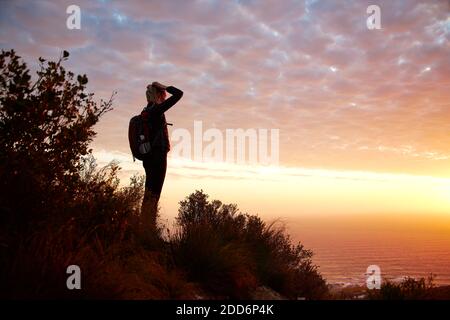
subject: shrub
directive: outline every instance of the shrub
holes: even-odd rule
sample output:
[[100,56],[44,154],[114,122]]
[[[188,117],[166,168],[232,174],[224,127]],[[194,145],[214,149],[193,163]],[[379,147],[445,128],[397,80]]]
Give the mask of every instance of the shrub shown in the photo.
[[384,281],[379,290],[369,290],[368,295],[369,299],[380,300],[421,300],[430,298],[430,294],[434,286],[433,282],[434,276],[430,275],[427,279],[423,278],[415,279],[416,278],[407,277],[399,283],[395,283],[390,281]]
[[[209,202],[208,197],[203,191],[197,191],[180,202],[179,214],[177,220],[179,228],[171,240],[175,251],[174,255],[177,259],[176,263],[181,267],[187,269],[189,277],[197,281],[203,278],[205,283],[212,284],[207,290],[214,289],[216,294],[236,298],[248,298],[250,293],[258,285],[266,285],[286,296],[294,299],[298,297],[319,298],[323,296],[327,290],[325,282],[311,261],[312,252],[306,249],[300,244],[294,246],[284,229],[273,224],[268,225],[256,216],[240,213],[236,205],[230,204],[226,205],[217,200]],[[215,283],[222,283],[221,287]]]
[[65,51],[58,61],[54,62],[39,58],[40,68],[37,72],[37,79],[32,83],[27,66],[13,50],[7,51],[2,50],[0,54],[0,144],[1,151],[0,156],[0,207],[2,211],[2,222],[16,228],[20,232],[49,215],[64,215],[64,206],[76,194],[80,181],[79,171],[83,166],[82,157],[91,154],[92,150],[88,149],[88,145],[95,135],[93,127],[104,113],[112,109],[112,99],[98,103],[94,102],[93,93],[86,93],[87,75],[78,75],[75,81],[73,72],[66,72],[62,64],[70,55]]

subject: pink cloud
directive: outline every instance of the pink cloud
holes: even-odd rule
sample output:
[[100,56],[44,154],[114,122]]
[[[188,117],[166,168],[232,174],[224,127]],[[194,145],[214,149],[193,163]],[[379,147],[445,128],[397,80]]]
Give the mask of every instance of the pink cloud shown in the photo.
[[[67,67],[79,73],[87,73],[90,79],[89,86],[100,97],[118,89],[117,106],[98,126],[99,134],[95,144],[104,148],[111,146],[124,152],[128,150],[125,132],[129,117],[137,112],[145,104],[144,87],[155,80],[179,86],[185,91],[184,99],[166,116],[179,127],[191,128],[193,120],[200,120],[220,128],[276,127],[281,129],[281,161],[286,164],[303,164],[320,167],[401,170],[406,158],[412,158],[407,170],[421,173],[436,172],[450,161],[426,158],[421,163],[407,154],[400,154],[390,150],[401,150],[401,146],[411,145],[419,156],[431,152],[450,154],[449,117],[450,34],[448,2],[443,0],[429,1],[379,1],[382,15],[382,30],[369,31],[366,27],[366,9],[370,1],[335,2],[331,1],[247,1],[235,2],[207,0],[187,1],[78,1],[82,11],[82,29],[74,32],[65,28],[65,9],[70,1],[13,2],[3,3],[0,18],[0,47],[17,49],[31,65],[39,55],[55,59],[64,48],[72,52]],[[383,154],[377,152],[379,144],[387,147]]]

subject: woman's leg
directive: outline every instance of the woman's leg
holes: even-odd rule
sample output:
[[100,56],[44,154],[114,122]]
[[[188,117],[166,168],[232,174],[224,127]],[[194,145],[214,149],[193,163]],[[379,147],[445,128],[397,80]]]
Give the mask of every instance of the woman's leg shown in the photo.
[[149,185],[149,189],[151,190],[152,194],[156,195],[159,199],[165,179],[167,168],[167,153],[159,150],[156,151],[152,154],[151,161],[152,162],[151,169]]
[[144,168],[146,173],[145,190],[144,197],[142,205],[141,214],[144,226],[147,226],[151,229],[156,228],[157,208],[162,188],[165,178],[167,167],[167,153],[158,150],[154,150],[149,158],[143,161]]

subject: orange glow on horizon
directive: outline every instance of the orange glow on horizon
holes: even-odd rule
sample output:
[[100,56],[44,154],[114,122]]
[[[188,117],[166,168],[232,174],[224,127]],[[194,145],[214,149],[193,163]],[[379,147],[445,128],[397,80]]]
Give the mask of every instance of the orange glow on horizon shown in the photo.
[[[162,206],[168,216],[176,215],[178,202],[196,189],[203,189],[213,198],[226,202],[237,203],[241,210],[271,218],[311,216],[344,215],[434,215],[450,217],[450,179],[425,176],[357,171],[327,170],[278,166],[276,167],[239,165],[230,163],[204,162],[169,158],[169,167],[162,197]],[[105,164],[114,159],[122,166],[121,183],[126,184],[129,176],[135,173],[144,174],[140,162],[133,163],[127,154],[100,151],[94,154],[99,160],[100,165]]]

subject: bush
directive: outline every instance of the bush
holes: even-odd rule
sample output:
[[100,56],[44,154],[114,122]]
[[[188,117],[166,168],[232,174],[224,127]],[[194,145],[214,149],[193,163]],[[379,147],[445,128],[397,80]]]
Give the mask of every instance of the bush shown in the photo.
[[83,166],[82,157],[91,154],[92,150],[88,149],[88,145],[95,135],[93,127],[104,113],[112,109],[112,98],[105,102],[95,103],[92,93],[86,93],[87,75],[78,75],[75,81],[73,72],[66,72],[62,64],[70,55],[65,51],[58,61],[54,62],[39,58],[40,68],[37,72],[37,80],[33,83],[26,64],[20,61],[14,50],[6,51],[2,50],[0,54],[0,146],[2,150],[0,154],[0,194],[1,222],[15,228],[17,232],[25,232],[28,227],[33,226],[47,216],[63,215],[66,202],[71,202],[81,184],[79,172]]
[[427,279],[423,278],[415,279],[416,278],[407,277],[399,283],[394,283],[390,281],[385,281],[381,286],[380,290],[369,290],[368,295],[369,299],[380,300],[422,300],[430,298],[430,293],[434,287],[433,282],[433,275],[430,275]]
[[262,221],[259,217],[240,213],[235,205],[230,204],[226,205],[217,200],[209,202],[208,197],[203,191],[196,191],[180,203],[179,214],[177,220],[179,228],[171,240],[177,265],[186,269],[190,278],[196,281],[203,280],[207,285],[206,289],[220,296],[235,298],[249,298],[252,291],[259,285],[265,285],[292,299],[300,297],[313,298],[321,298],[327,291],[325,282],[311,261],[312,252],[303,248],[302,244],[293,245],[284,229],[273,224],[269,225]]

